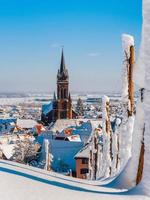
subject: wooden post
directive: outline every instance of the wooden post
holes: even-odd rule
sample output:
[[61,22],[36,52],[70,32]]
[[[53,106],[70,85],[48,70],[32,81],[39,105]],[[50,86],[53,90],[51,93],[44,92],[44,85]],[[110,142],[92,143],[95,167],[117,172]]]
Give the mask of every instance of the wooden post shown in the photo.
[[89,162],[89,175],[91,180],[92,176],[92,169],[90,168],[93,168],[92,155],[92,150],[90,149]]
[[[106,108],[108,119],[106,121],[106,131],[109,135],[110,133],[110,154],[111,162],[113,158],[112,155],[112,134],[111,130],[110,115],[110,104],[108,101],[106,104]],[[110,174],[111,176],[111,172],[112,170],[110,166],[110,168]]]
[[98,147],[97,138],[95,134],[94,136],[94,150],[95,148],[94,157],[94,174],[93,172],[94,176],[94,180],[96,180],[97,168],[98,152]]
[[106,110],[108,118],[106,121],[106,132],[109,133],[111,129],[110,118],[110,110],[109,112],[110,108],[109,106],[110,106],[109,102],[107,102],[106,105]]
[[[143,132],[143,137],[141,143],[141,147],[139,160],[138,171],[137,170],[136,184],[137,184],[141,181],[143,172],[144,160],[144,150],[145,152],[144,147],[144,135],[145,129],[145,125],[144,123]],[[140,91],[141,97],[140,99],[142,103],[144,100],[144,89],[143,87]]]
[[131,46],[130,49],[130,56],[129,61],[128,76],[128,90],[129,94],[128,92],[130,103],[130,109],[128,111],[128,116],[132,116],[134,111],[134,89],[133,76],[133,72],[135,60],[135,51],[134,46]]
[[145,128],[144,126],[143,133],[143,139],[141,145],[140,155],[139,160],[138,170],[136,180],[136,184],[137,184],[141,181],[143,172],[144,160],[144,134]]
[[118,168],[119,160],[119,149],[120,145],[119,144],[119,136],[117,134],[117,147],[118,149],[116,161],[116,170]]

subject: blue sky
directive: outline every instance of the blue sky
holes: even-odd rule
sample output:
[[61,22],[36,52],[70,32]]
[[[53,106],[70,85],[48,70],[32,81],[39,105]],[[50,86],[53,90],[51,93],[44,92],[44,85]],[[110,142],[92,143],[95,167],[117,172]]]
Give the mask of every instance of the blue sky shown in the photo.
[[53,0],[0,0],[0,86],[0,92],[24,92],[29,91],[38,92],[53,92],[56,87],[56,75],[60,64],[61,46],[64,45],[64,49],[66,64],[68,68],[70,76],[70,87],[71,91],[120,91],[121,87],[121,70],[122,60],[121,33],[127,33],[132,34],[135,38],[137,56],[140,43],[142,18],[141,15],[141,0]]

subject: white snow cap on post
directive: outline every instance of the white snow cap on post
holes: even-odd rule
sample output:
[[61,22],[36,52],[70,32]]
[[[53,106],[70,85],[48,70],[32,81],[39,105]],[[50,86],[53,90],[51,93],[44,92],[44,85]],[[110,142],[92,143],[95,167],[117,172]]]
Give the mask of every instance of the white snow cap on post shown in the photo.
[[130,35],[126,34],[122,34],[122,44],[124,55],[123,71],[122,74],[122,101],[124,102],[128,102],[128,60],[130,57],[130,47],[133,46],[134,46],[134,37]]
[[109,97],[105,95],[104,95],[102,99],[103,104],[103,108],[105,111],[105,106],[108,101],[109,103]]
[[128,34],[122,34],[122,45],[124,52],[125,50],[128,55],[129,57],[130,55],[130,47],[133,46],[134,46],[134,37]]
[[102,108],[103,116],[103,120],[107,120],[108,118],[107,112],[106,109],[106,105],[108,101],[109,103],[109,97],[104,95],[102,99]]

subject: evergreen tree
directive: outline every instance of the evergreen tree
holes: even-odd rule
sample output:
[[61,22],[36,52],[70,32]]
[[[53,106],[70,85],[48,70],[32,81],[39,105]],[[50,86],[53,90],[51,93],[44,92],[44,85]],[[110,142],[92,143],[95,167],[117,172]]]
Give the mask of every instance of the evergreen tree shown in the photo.
[[76,108],[76,112],[78,115],[79,116],[83,116],[84,114],[84,107],[83,102],[81,98],[79,98],[77,102]]

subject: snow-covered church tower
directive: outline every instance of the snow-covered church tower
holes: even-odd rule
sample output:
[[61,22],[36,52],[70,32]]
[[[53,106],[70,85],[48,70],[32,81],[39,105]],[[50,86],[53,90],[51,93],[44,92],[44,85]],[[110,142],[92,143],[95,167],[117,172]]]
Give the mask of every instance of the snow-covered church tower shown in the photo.
[[49,123],[54,122],[58,119],[69,119],[76,118],[76,114],[72,109],[72,101],[71,96],[69,90],[69,76],[68,71],[66,68],[63,50],[62,49],[60,68],[58,69],[57,78],[57,98],[54,92],[54,95],[53,100],[50,104],[46,105],[43,105],[42,110],[42,114],[41,119],[44,124],[51,124]]

